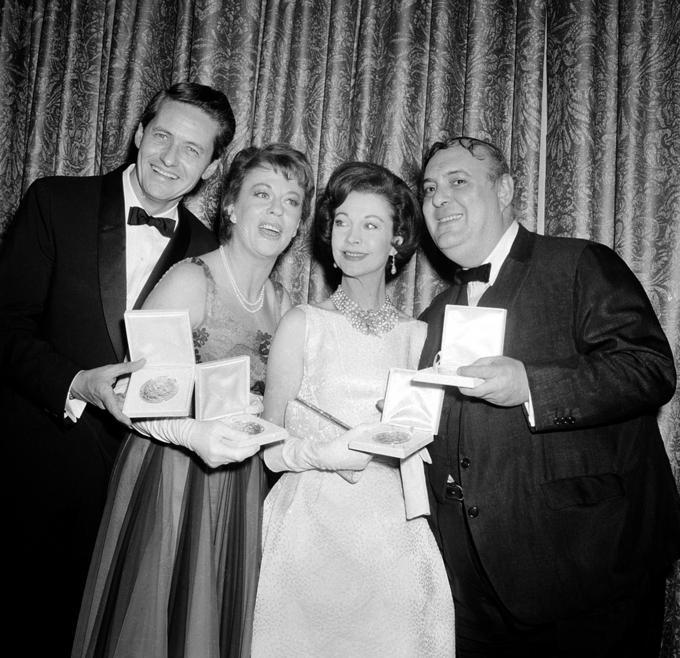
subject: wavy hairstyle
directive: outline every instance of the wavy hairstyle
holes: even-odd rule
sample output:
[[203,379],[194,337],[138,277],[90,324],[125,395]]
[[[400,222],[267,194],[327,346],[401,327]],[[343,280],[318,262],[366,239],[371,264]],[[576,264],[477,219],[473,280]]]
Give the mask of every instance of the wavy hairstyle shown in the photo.
[[305,154],[286,143],[273,143],[262,147],[252,146],[244,149],[237,153],[223,179],[219,227],[218,232],[220,244],[227,242],[231,237],[233,224],[230,219],[228,209],[237,199],[247,173],[258,167],[270,168],[284,176],[289,180],[295,180],[303,190],[304,194],[301,216],[301,223],[309,216],[311,201],[315,190],[313,170]]
[[[402,267],[411,257],[418,246],[423,223],[422,211],[416,196],[402,179],[383,166],[374,163],[354,161],[341,164],[333,171],[325,189],[317,204],[315,223],[315,232],[317,244],[321,257],[329,263],[332,262],[331,238],[335,212],[344,202],[351,192],[370,193],[382,196],[392,208],[393,233],[394,237],[400,236],[403,240],[400,245],[393,245],[396,251],[394,263],[397,268]],[[386,265],[386,274],[391,277],[389,259]]]

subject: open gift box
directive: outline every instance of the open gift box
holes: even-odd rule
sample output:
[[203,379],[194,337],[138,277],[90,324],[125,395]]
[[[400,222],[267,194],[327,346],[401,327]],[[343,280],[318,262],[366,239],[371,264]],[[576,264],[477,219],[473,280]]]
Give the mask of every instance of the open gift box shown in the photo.
[[351,449],[404,459],[431,442],[438,429],[444,394],[443,388],[436,386],[424,386],[414,384],[414,376],[418,371],[393,367],[389,372],[384,400],[381,422],[370,427],[365,434],[349,443]]
[[246,412],[250,403],[250,359],[247,355],[233,358],[207,362],[195,365],[195,417],[199,420],[219,420],[242,434],[242,443],[249,445],[263,445],[286,439],[289,434],[285,429]]
[[432,367],[420,370],[414,378],[417,382],[468,387],[473,387],[483,382],[480,378],[457,375],[458,367],[472,364],[478,358],[503,355],[506,315],[506,309],[453,305],[446,305],[445,310],[441,346]]
[[195,360],[188,311],[165,310],[138,310],[125,312],[124,316],[130,359],[134,361],[143,358],[147,360],[143,368],[131,374],[123,407],[123,413],[131,418],[183,417],[191,413]]

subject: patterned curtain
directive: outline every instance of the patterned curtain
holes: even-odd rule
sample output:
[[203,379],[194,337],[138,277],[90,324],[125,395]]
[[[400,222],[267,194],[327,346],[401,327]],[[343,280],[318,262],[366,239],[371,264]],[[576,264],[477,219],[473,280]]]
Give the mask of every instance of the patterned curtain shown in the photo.
[[[584,237],[607,244],[618,252],[640,279],[650,297],[673,348],[680,373],[680,2],[628,2],[624,0],[592,0],[574,3],[551,2],[547,19],[548,116],[547,121],[546,234]],[[680,656],[680,573],[677,567],[668,591],[667,619],[662,656]],[[660,424],[676,476],[680,479],[680,391],[661,411]]]
[[[589,237],[613,247],[637,274],[650,296],[678,356],[680,349],[680,12],[678,0],[575,0],[571,2],[522,0],[4,0],[0,22],[0,234],[8,225],[24,190],[36,177],[53,174],[89,174],[109,171],[128,158],[131,141],[141,110],[156,90],[180,79],[193,79],[224,90],[237,117],[237,135],[225,159],[247,144],[286,141],[307,152],[317,173],[317,188],[322,188],[332,169],[346,159],[366,159],[383,163],[414,184],[424,149],[435,139],[464,132],[489,139],[505,148],[516,176],[516,214],[527,227],[554,235]],[[427,241],[390,289],[395,302],[406,311],[417,315],[445,284],[446,265]],[[321,267],[312,253],[308,222],[275,270],[296,302],[320,300],[330,292]],[[660,422],[676,474],[680,477],[680,395],[663,409]],[[207,224],[216,221],[217,184],[212,180],[188,204]],[[680,616],[672,587],[663,656],[680,650]]]

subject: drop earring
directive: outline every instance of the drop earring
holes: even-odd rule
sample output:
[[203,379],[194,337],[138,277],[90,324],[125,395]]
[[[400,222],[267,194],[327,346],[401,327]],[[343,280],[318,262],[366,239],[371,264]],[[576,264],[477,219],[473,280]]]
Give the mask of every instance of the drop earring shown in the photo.
[[394,255],[390,254],[391,263],[391,267],[390,269],[391,275],[395,275],[397,271],[396,265],[395,263],[395,259]]

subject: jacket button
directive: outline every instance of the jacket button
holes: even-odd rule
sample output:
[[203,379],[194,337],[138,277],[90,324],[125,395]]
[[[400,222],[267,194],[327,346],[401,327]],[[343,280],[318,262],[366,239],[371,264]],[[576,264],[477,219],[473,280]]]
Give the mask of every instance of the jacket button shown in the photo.
[[471,518],[475,518],[479,515],[479,510],[477,506],[471,506],[468,510],[468,516]]
[[463,457],[460,461],[461,466],[464,470],[465,469],[469,468],[471,461],[468,457]]

